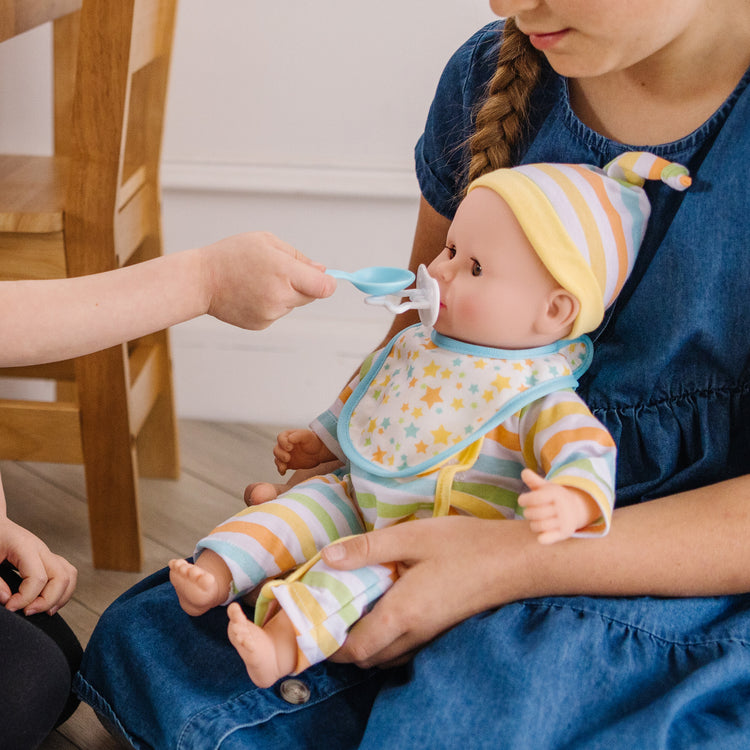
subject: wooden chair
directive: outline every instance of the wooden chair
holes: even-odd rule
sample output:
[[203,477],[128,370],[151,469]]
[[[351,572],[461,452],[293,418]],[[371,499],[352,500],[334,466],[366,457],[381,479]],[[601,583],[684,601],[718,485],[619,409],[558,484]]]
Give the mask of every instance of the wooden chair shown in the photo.
[[[81,10],[54,21],[55,156],[51,157],[0,156],[0,279],[49,278],[90,274],[145,260],[161,254],[159,163],[166,91],[176,0],[83,0]],[[164,332],[98,353],[42,367],[0,370],[1,375],[54,379],[57,384],[55,402],[0,400],[0,459],[84,463],[94,566],[135,571],[142,565],[138,507],[138,475],[176,478],[179,468],[168,336]]]

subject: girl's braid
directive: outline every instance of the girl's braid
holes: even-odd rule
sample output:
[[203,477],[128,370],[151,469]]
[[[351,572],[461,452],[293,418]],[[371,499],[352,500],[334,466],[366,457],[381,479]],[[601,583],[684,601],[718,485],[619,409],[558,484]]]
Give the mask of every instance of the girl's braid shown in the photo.
[[525,131],[531,94],[539,80],[542,66],[542,55],[529,44],[528,37],[520,32],[512,18],[508,18],[505,23],[502,43],[496,71],[489,85],[487,98],[477,113],[474,133],[469,140],[471,156],[468,173],[468,182],[485,173],[494,169],[513,166],[518,157],[517,152]]

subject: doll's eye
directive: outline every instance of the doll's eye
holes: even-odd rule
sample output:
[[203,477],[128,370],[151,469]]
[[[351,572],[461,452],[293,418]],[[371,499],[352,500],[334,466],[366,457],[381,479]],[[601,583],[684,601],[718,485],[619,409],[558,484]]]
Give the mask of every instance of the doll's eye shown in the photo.
[[453,246],[446,246],[445,248],[448,252],[449,258],[452,259],[455,257],[456,253],[456,248]]
[[481,276],[482,272],[482,267],[478,260],[473,259],[472,271],[472,275],[476,277]]

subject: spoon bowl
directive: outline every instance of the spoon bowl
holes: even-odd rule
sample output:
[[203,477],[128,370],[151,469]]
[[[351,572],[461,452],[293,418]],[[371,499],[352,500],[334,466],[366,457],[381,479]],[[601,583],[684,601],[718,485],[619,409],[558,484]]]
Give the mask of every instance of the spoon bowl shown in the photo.
[[361,269],[350,273],[334,269],[327,269],[326,273],[334,277],[348,281],[361,291],[367,294],[380,295],[392,294],[404,289],[415,280],[415,274],[406,269],[391,267],[374,266]]

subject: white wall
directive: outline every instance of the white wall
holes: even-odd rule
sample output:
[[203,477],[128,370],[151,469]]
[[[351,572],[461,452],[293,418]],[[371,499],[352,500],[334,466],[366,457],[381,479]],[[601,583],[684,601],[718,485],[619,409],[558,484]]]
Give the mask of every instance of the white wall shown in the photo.
[[[440,72],[449,55],[466,37],[493,17],[485,0],[382,0],[377,3],[335,0],[317,2],[256,0],[180,0],[163,155],[164,244],[168,252],[205,243],[224,235],[251,229],[269,229],[328,266],[349,269],[375,264],[405,265],[409,256],[418,199],[412,156]],[[263,333],[238,331],[206,317],[175,327],[172,337],[179,413],[184,416],[280,423],[303,423],[327,406],[363,355],[380,340],[389,323],[389,313],[365,305],[361,294],[343,282],[333,299],[302,308]],[[43,28],[0,46],[0,151],[49,152],[49,31]]]

